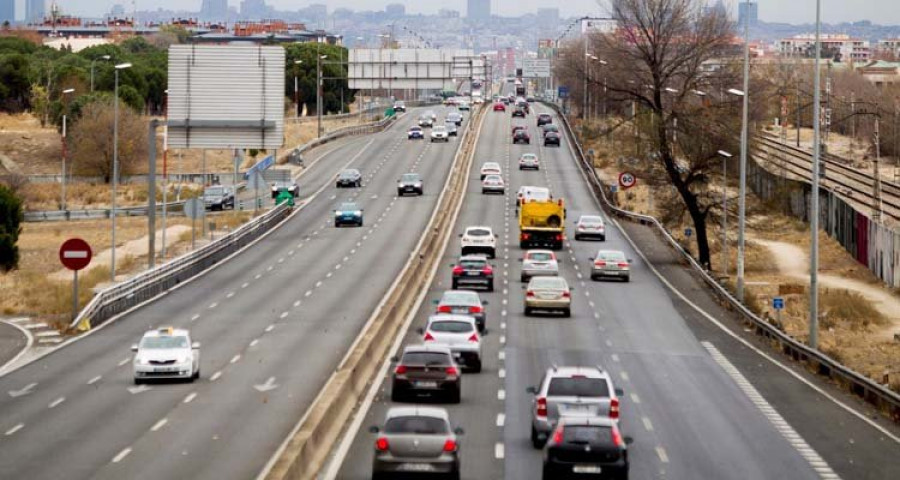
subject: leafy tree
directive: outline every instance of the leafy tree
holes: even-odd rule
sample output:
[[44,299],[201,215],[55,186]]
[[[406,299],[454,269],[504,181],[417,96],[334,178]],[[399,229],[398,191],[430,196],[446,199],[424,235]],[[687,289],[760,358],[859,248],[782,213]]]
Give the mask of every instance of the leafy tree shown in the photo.
[[40,119],[41,125],[42,127],[46,126],[47,119],[49,115],[50,108],[50,104],[47,93],[47,89],[41,85],[37,84],[33,84],[30,90],[29,103],[30,103],[33,114]]
[[24,217],[22,199],[18,196],[14,190],[4,185],[0,184],[0,268],[5,272],[18,268],[19,254],[17,243]]
[[[337,112],[341,111],[340,93],[343,88],[344,94],[344,109],[348,105],[353,103],[355,91],[348,89],[347,74],[346,62],[348,57],[346,48],[335,45],[311,43],[286,44],[285,94],[292,102],[294,98],[294,75],[298,78],[299,103],[311,106],[310,110],[314,111],[317,97],[316,88],[317,65],[316,60],[316,55],[328,55],[321,63],[323,82],[323,112]],[[302,64],[295,64],[295,60],[300,60]]]
[[30,84],[28,76],[28,59],[24,54],[15,53],[13,54],[0,54],[0,110],[17,111],[24,109],[27,105],[30,92]]
[[[76,101],[78,108],[78,116],[71,127],[70,140],[73,172],[86,175],[100,175],[109,183],[113,173],[114,111],[113,99],[107,95],[94,95],[84,101],[80,98]],[[119,104],[118,145],[119,171],[120,175],[134,172],[146,161],[148,148],[147,139],[147,123],[131,108],[124,101]]]

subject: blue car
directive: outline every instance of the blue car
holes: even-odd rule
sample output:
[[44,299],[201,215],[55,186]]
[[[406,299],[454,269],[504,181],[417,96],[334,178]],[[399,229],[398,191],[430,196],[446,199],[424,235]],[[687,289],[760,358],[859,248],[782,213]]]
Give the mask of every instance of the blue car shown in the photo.
[[335,215],[334,219],[335,227],[340,227],[344,225],[363,226],[363,210],[356,204],[352,202],[346,202],[341,204],[339,208],[334,211]]
[[424,133],[422,128],[418,126],[414,126],[409,129],[408,134],[408,139],[412,140],[415,139],[424,139]]

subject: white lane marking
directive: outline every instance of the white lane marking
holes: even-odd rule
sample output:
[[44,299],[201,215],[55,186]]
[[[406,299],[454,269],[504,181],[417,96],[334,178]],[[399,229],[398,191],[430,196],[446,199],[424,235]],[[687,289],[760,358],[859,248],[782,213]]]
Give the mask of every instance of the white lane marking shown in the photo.
[[298,300],[293,303],[294,308],[295,307],[299,307],[302,302],[300,301],[302,300]]
[[98,375],[90,379],[87,383],[87,385],[92,385],[102,379],[102,375]]
[[503,389],[499,389],[497,395],[498,400],[505,400],[506,396],[505,390]]
[[505,335],[501,335],[499,340],[501,345],[506,343],[506,339]]
[[282,257],[278,259],[278,262],[279,264],[284,262],[284,257]]
[[280,386],[274,383],[275,381],[275,377],[269,377],[267,381],[264,384],[254,385],[254,389],[260,392],[265,392],[276,389]]
[[594,309],[595,305],[593,301],[589,301],[589,305],[592,309],[593,307]]
[[631,393],[630,396],[632,402],[636,404],[640,404],[641,402],[640,397],[635,393]]
[[64,397],[60,397],[55,400],[51,402],[48,406],[49,409],[52,409],[64,402],[67,399]]
[[333,274],[333,272],[330,272],[330,271],[326,273],[326,278],[330,278]]
[[131,447],[127,447],[121,451],[112,459],[112,463],[118,463],[131,453],[132,450]]
[[614,362],[619,362],[620,360],[619,356],[616,354],[612,354],[611,357]]
[[192,321],[193,321],[197,320],[200,316],[200,314],[195,314],[189,319]]
[[226,296],[226,298],[232,298],[235,294],[235,292],[229,292]]
[[193,392],[188,395],[187,395],[183,401],[183,403],[185,403],[186,404],[191,402],[196,398],[197,394],[196,392]]
[[506,351],[502,350],[498,352],[498,359],[502,361],[505,360],[505,352]]
[[644,426],[647,431],[653,431],[654,429],[652,424],[649,418],[647,417],[642,417],[642,422]]
[[828,465],[768,402],[746,378],[712,343],[704,341],[700,342],[720,367],[734,380],[738,387],[769,421],[775,428],[807,461],[813,469],[823,477],[834,478],[838,476]]
[[321,286],[323,282],[321,281],[317,281],[315,285],[315,289],[316,288],[322,287]]
[[504,368],[500,368],[498,371],[498,375],[500,379],[505,378],[506,374],[506,372]]
[[497,416],[496,423],[497,427],[503,427],[505,423],[505,414],[503,413],[498,413]]
[[506,322],[502,322],[501,325],[501,329],[505,330],[507,328],[506,324],[507,326]]
[[341,264],[337,264],[335,267],[335,270],[339,270],[342,266]]
[[275,327],[274,324],[271,324],[267,326],[264,331],[267,333],[272,331]]
[[295,251],[296,250],[290,250],[288,254],[290,256],[294,255]]
[[230,361],[230,363],[233,364],[240,360],[241,356],[240,354],[236,354]]
[[[601,319],[600,318],[600,314],[595,312],[594,314],[594,318],[597,320]],[[602,330],[604,328],[601,326],[598,327]]]
[[162,419],[158,421],[152,426],[150,430],[153,432],[157,431],[167,424],[168,421],[167,418],[162,418]]
[[255,339],[250,342],[249,347],[254,347],[259,343],[259,339]]
[[659,446],[657,447],[656,448],[656,452],[660,459],[661,463],[669,463],[669,459],[667,455],[666,451],[663,447]]
[[306,291],[304,295],[307,297],[311,295],[313,291],[309,290],[307,291]]
[[271,265],[267,267],[266,271],[272,271],[273,269],[273,265],[272,267]]
[[622,371],[620,374],[621,378],[626,381],[629,381],[629,376],[626,371]]
[[501,315],[505,317],[508,313],[506,309],[502,310]]
[[221,371],[217,371],[210,377],[210,381],[215,381],[219,378],[221,377],[222,373]]
[[256,274],[254,278],[258,280],[259,279],[261,278],[261,274]]
[[153,389],[145,384],[141,385],[132,387],[128,387],[127,389],[132,395],[136,395],[150,390]]
[[[356,249],[351,249],[350,254],[352,255],[356,253]],[[377,222],[376,225],[377,227]]]
[[122,366],[126,365],[131,359],[130,357],[127,357],[119,361],[117,365],[121,367]]
[[282,319],[286,318],[289,314],[289,312],[285,311],[280,314],[280,318]]
[[23,428],[24,428],[24,424],[23,423],[19,423],[5,432],[5,436],[10,436],[14,434]]
[[503,459],[505,455],[504,448],[504,444],[501,442],[497,442],[495,445],[495,458],[498,459]]
[[210,304],[208,308],[211,309],[213,309],[217,307],[219,303],[215,302],[214,303]]
[[243,289],[247,288],[249,285],[250,284],[246,282],[242,284],[241,287]]
[[613,345],[611,340],[606,340],[606,342],[605,342],[608,347],[612,347]]

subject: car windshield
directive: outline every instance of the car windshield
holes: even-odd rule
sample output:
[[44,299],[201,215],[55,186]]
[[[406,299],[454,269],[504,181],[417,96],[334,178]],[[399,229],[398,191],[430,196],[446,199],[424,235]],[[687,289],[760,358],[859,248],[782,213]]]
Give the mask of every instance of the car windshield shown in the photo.
[[607,426],[587,425],[568,425],[564,427],[563,443],[584,444],[589,444],[593,445],[610,443],[612,438],[612,428]]
[[546,124],[545,126],[544,124],[544,130],[547,132],[554,132],[558,131],[558,127],[557,127],[554,125],[550,124]]
[[603,224],[603,218],[599,216],[583,216],[580,218],[580,222],[586,224]]
[[437,132],[441,132],[446,131],[446,127],[444,126],[436,126],[433,131]]
[[474,292],[453,291],[451,292],[446,292],[443,296],[440,303],[448,305],[476,305],[480,303],[478,294]]
[[209,196],[220,196],[224,195],[225,191],[225,187],[209,187],[204,191],[204,195]]
[[608,397],[610,393],[608,388],[608,384],[604,379],[598,378],[575,377],[569,378],[559,377],[551,380],[548,390],[548,396],[569,396],[592,397]]
[[532,252],[527,255],[528,260],[541,261],[549,261],[554,260],[552,253],[546,252]]
[[388,434],[399,434],[403,433],[410,434],[445,434],[449,433],[449,428],[445,420],[439,418],[422,416],[400,416],[389,419],[385,425],[384,432]]
[[499,164],[495,163],[485,163],[482,168],[484,170],[500,170],[500,168]]
[[420,131],[422,130],[421,127],[415,126],[410,129],[410,131]]
[[342,203],[339,209],[340,210],[345,212],[350,211],[354,211],[359,210],[359,209],[355,203]]
[[472,332],[475,328],[474,324],[470,322],[456,321],[432,321],[428,329],[435,332],[458,333],[467,333]]
[[187,337],[181,336],[161,336],[157,337],[147,337],[142,340],[140,347],[142,349],[164,349],[187,348],[189,344]]
[[401,176],[401,181],[406,182],[415,182],[419,181],[420,178],[418,174],[405,174]]
[[341,173],[341,177],[347,178],[351,178],[356,176],[359,175],[359,172],[354,170],[348,170]]
[[548,190],[527,190],[524,192],[524,196],[532,200],[550,200],[550,195]]
[[547,289],[562,289],[564,290],[568,288],[566,281],[564,279],[557,277],[537,277],[532,280],[529,286],[530,288]]
[[491,234],[490,230],[481,228],[474,228],[467,231],[467,235],[472,236],[490,236]]
[[624,253],[616,251],[599,251],[596,258],[600,260],[611,261],[626,261],[626,257],[625,257]]
[[524,130],[517,130],[515,133],[516,135],[521,137],[523,136],[527,136],[527,132]]
[[407,352],[402,356],[401,364],[406,365],[451,365],[450,355],[440,352]]

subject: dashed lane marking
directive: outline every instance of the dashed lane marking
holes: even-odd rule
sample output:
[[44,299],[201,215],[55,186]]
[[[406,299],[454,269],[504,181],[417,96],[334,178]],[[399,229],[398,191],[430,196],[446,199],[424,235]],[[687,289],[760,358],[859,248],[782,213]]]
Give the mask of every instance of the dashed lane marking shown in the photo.
[[191,402],[196,398],[197,394],[196,392],[193,392],[188,395],[187,395],[183,401],[183,403],[185,403],[186,404]]
[[103,376],[99,375],[88,380],[87,385],[92,385],[102,379],[102,377]]
[[625,381],[629,381],[630,379],[629,375],[625,371],[621,371],[620,374],[621,378]]
[[168,421],[167,418],[162,418],[162,419],[158,421],[152,426],[150,430],[153,432],[157,431],[167,424]]
[[247,288],[249,285],[250,284],[246,282],[241,285],[241,287],[242,289]]
[[665,449],[661,446],[657,446],[656,448],[656,452],[662,464],[663,463],[669,463],[669,459]]
[[495,458],[498,459],[503,459],[505,455],[503,443],[499,442],[498,441],[495,445]]
[[210,381],[215,381],[222,376],[222,372],[221,371],[217,371],[210,377]]
[[500,379],[505,378],[506,374],[506,370],[504,368],[500,368],[498,371],[498,375]]
[[5,432],[5,436],[10,436],[14,434],[23,428],[24,428],[24,424],[23,423],[19,423]]
[[286,318],[289,314],[290,313],[286,311],[281,313],[280,318],[282,319]]
[[249,347],[251,348],[256,346],[259,342],[259,339],[254,339],[249,343]]
[[240,360],[241,356],[240,354],[236,354],[230,361],[230,363],[233,364]]
[[49,409],[52,409],[64,402],[67,399],[64,397],[60,397],[55,400],[51,402],[48,406]]
[[505,400],[506,396],[505,391],[504,389],[499,389],[497,395],[498,400]]
[[120,462],[131,453],[132,450],[131,447],[127,447],[121,451],[115,456],[113,457],[112,462],[113,463],[118,463]]
[[226,296],[226,298],[232,298],[235,294],[235,292],[229,292]]
[[197,320],[200,316],[200,314],[195,314],[189,319],[192,321],[193,321]]
[[611,357],[614,362],[619,362],[620,360],[619,356],[616,354],[612,354]]
[[208,308],[211,309],[213,309],[217,307],[219,303],[215,302],[214,303],[210,304]]
[[631,393],[630,396],[632,402],[636,404],[640,404],[641,402],[639,395],[635,393]]
[[644,426],[647,431],[653,431],[654,429],[652,423],[648,417],[642,417],[642,422]]
[[295,307],[299,307],[301,304],[302,303],[301,300],[298,300],[293,303],[294,308]]
[[499,413],[497,414],[496,423],[497,427],[503,427],[505,423],[505,414],[503,413]]
[[131,359],[130,357],[127,357],[119,361],[117,365],[121,367],[122,366],[126,365]]
[[267,326],[264,331],[267,333],[272,331],[275,327],[273,324],[271,324]]

